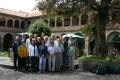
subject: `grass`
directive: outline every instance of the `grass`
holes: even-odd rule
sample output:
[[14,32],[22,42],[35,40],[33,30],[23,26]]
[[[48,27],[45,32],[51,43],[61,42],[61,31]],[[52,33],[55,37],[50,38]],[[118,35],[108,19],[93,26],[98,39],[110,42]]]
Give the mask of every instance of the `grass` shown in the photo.
[[9,52],[8,54],[8,52],[4,52],[0,51],[0,57],[8,57]]

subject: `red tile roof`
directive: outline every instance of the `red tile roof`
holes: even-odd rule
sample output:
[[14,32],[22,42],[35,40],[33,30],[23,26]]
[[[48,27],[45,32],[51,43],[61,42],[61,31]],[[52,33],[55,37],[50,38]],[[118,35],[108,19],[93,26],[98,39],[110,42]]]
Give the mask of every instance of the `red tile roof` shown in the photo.
[[0,8],[0,13],[9,15],[21,17],[26,18],[35,17],[42,16],[44,14],[40,11],[36,11],[38,12],[34,11],[29,12],[31,13],[26,12],[18,11],[9,10],[9,9]]

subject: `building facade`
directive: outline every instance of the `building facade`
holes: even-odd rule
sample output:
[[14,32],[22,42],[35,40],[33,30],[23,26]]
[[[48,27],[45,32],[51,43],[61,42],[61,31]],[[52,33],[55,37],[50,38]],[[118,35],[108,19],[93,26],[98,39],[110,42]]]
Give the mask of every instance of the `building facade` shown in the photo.
[[[25,32],[28,26],[36,20],[41,19],[42,19],[48,24],[48,28],[49,26],[54,34],[55,33],[59,35],[59,34],[64,33],[75,33],[80,31],[80,28],[84,27],[84,25],[88,24],[92,21],[94,20],[92,14],[84,14],[76,15],[69,17],[64,18],[60,17],[48,17],[41,12],[37,11],[38,12],[34,11],[30,13],[24,12],[19,11],[19,12],[6,9],[0,8],[0,50],[3,50],[5,48],[10,48],[12,45],[12,43],[14,39],[14,35],[17,33]],[[120,11],[119,13],[118,11],[116,15],[114,11],[113,14],[110,14],[110,20],[107,26],[106,35],[107,39],[111,44],[111,42],[114,37],[114,33],[118,33],[117,35],[119,39],[120,35]],[[88,43],[93,43],[90,39],[90,35],[89,37],[85,39]],[[88,46],[87,42],[86,45]],[[118,17],[113,17],[116,16]]]

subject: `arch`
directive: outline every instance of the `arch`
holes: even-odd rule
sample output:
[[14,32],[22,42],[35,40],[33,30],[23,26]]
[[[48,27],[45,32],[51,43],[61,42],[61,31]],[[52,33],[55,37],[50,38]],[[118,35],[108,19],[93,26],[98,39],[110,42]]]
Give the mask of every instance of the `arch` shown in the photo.
[[44,22],[48,24],[48,19],[46,18],[42,20],[44,21]]
[[57,27],[62,27],[62,19],[63,18],[59,17],[57,19]]
[[19,20],[15,20],[14,24],[14,28],[19,28]]
[[64,26],[67,27],[65,26],[70,26],[70,18],[68,17],[64,19]]
[[27,23],[27,27],[29,27],[31,25],[31,21],[28,21]]
[[0,17],[0,26],[4,26],[2,27],[7,26],[5,25],[6,23],[5,17]]
[[54,18],[50,18],[50,27],[55,27],[55,22]]
[[111,48],[115,48],[120,51],[120,32],[114,31],[115,32],[111,32],[107,37],[107,41],[108,45],[110,45]]
[[7,27],[13,27],[13,20],[11,19],[10,18],[7,22]]
[[13,35],[10,33],[8,33],[4,36],[3,41],[4,39],[3,44],[3,49],[4,51],[8,51],[10,47],[11,48],[12,47],[13,39]]
[[113,23],[117,23],[116,22],[120,23],[120,17],[119,19],[120,13],[120,11],[113,11],[112,14],[112,19]]
[[83,25],[87,24],[88,20],[88,15],[87,14],[83,14],[81,17],[81,25]]
[[77,15],[73,15],[75,16],[72,16],[72,26],[75,26],[79,25],[79,19]]
[[21,24],[21,29],[25,29],[25,21],[22,21]]

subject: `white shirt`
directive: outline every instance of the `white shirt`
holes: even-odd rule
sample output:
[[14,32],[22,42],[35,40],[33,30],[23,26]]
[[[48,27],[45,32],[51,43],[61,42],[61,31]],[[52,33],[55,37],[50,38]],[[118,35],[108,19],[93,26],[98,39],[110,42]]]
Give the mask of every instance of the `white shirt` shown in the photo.
[[59,44],[57,48],[56,49],[56,53],[63,53],[64,52],[64,48],[62,43],[60,46]]
[[49,47],[50,45],[50,41],[48,39],[45,45],[45,46]]
[[74,41],[70,39],[68,41],[68,46],[69,48],[71,44],[75,42]]
[[35,47],[35,54],[34,51],[34,46],[33,45],[29,45],[28,48],[29,56],[38,56],[38,50],[36,45]]
[[55,52],[56,50],[54,46],[49,46],[48,49],[49,54],[55,54]]
[[29,37],[26,41],[26,46],[28,50],[29,45],[31,45],[30,39]]
[[58,45],[58,40],[55,40],[54,43],[54,47],[56,47],[57,48],[59,44]]

